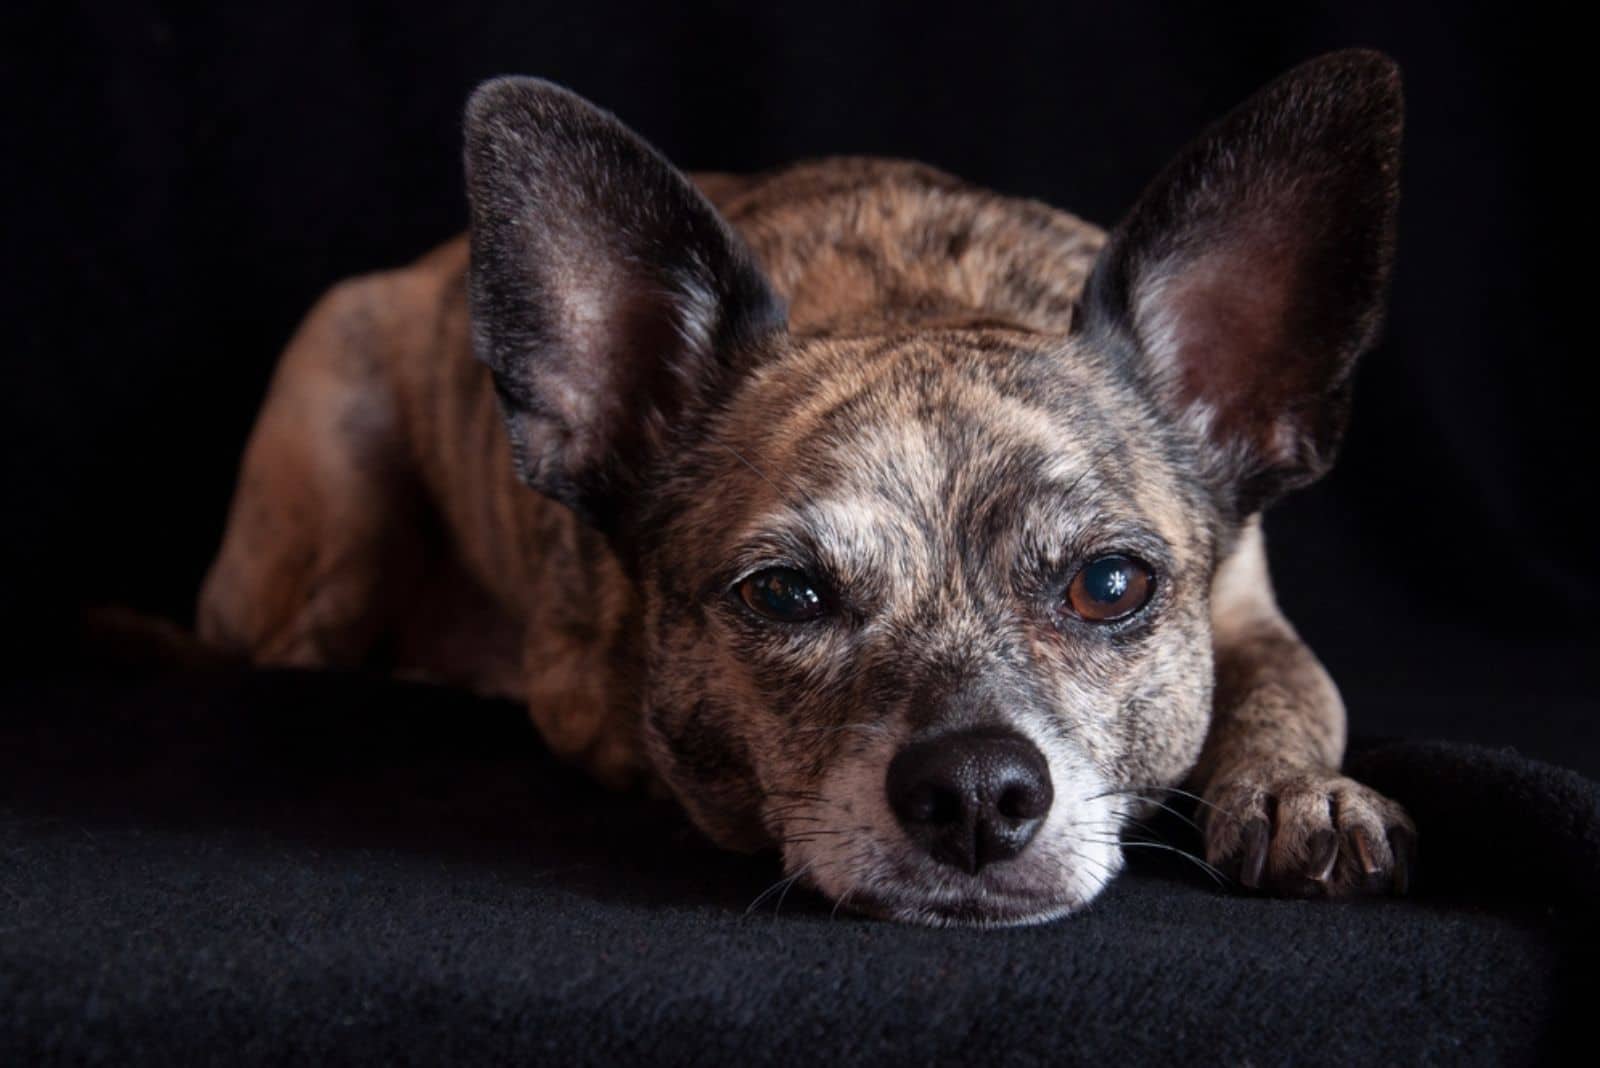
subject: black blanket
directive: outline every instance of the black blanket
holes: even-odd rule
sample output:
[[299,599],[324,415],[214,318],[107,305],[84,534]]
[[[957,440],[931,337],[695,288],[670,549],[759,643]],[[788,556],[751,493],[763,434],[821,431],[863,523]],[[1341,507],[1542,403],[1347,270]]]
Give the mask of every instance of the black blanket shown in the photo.
[[[784,892],[774,858],[725,855],[702,843],[670,803],[606,794],[548,757],[519,708],[437,689],[349,676],[259,672],[209,673],[137,680],[36,679],[6,687],[0,778],[0,1063],[80,1062],[543,1062],[1062,1063],[1113,1052],[1123,1060],[1218,1059],[1225,1063],[1521,1062],[1554,1056],[1590,958],[1591,908],[1600,895],[1600,785],[1517,753],[1459,744],[1396,741],[1361,747],[1350,769],[1409,805],[1423,832],[1424,878],[1412,899],[1331,904],[1240,897],[1172,853],[1135,847],[1133,868],[1085,913],[1039,929],[921,930],[851,917],[801,889]],[[1193,832],[1174,819],[1140,834],[1194,850]]]
[[[654,1062],[981,1062],[1463,1063],[1553,1060],[1593,959],[1600,756],[1600,557],[1585,506],[1597,467],[1593,393],[1572,387],[1595,347],[1588,273],[1569,267],[1576,179],[1570,131],[1591,128],[1588,40],[1540,13],[1485,5],[1336,4],[729,4],[491,0],[473,4],[178,3],[0,5],[4,358],[0,370],[0,609],[21,634],[1,642],[0,744],[0,1063]],[[462,229],[460,106],[478,80],[513,71],[556,79],[615,111],[684,167],[745,172],[834,152],[906,156],[1109,224],[1183,141],[1261,84],[1314,53],[1353,45],[1388,50],[1404,68],[1409,102],[1396,282],[1383,342],[1358,373],[1350,434],[1333,475],[1268,514],[1273,571],[1285,610],[1340,683],[1359,734],[1350,769],[1406,803],[1422,828],[1420,879],[1413,898],[1338,904],[1260,900],[1219,889],[1180,855],[1134,846],[1132,867],[1085,914],[1036,930],[931,931],[860,920],[779,881],[774,859],[729,857],[702,844],[671,805],[608,795],[548,759],[519,708],[371,678],[246,672],[129,676],[86,671],[60,636],[83,604],[116,603],[183,622],[217,543],[243,445],[279,350],[318,294],[341,277],[404,263]],[[1193,851],[1194,834],[1176,819],[1140,835]]]

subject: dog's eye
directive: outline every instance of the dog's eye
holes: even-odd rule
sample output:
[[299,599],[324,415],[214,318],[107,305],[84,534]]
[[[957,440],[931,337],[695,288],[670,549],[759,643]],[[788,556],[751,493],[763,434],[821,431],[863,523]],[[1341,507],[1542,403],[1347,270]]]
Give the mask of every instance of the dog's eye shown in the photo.
[[1142,608],[1148,601],[1154,589],[1154,575],[1149,567],[1135,558],[1118,554],[1097,557],[1082,567],[1068,586],[1066,600],[1071,611],[1082,619],[1092,622],[1108,622],[1125,618]]
[[794,569],[779,567],[758,572],[743,580],[738,589],[741,600],[753,611],[766,618],[785,623],[799,623],[813,620],[822,615],[825,609],[821,596],[806,575]]

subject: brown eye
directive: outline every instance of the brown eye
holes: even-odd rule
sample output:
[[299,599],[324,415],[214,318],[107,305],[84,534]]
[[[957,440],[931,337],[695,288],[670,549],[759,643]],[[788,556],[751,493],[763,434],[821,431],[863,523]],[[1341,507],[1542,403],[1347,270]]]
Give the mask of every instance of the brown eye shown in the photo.
[[739,596],[746,606],[763,617],[782,623],[798,623],[811,621],[822,615],[825,610],[822,598],[806,575],[794,568],[768,568],[748,577],[738,587]]
[[1080,569],[1068,586],[1066,598],[1070,610],[1082,619],[1092,622],[1110,622],[1130,616],[1147,604],[1154,587],[1154,575],[1148,566],[1129,556],[1114,554],[1095,558]]

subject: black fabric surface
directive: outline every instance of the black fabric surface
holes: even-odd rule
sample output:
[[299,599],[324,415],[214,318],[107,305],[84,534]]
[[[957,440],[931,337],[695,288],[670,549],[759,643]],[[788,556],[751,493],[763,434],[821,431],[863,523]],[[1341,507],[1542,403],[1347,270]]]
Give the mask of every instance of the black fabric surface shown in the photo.
[[[1507,749],[1399,740],[1362,746],[1350,769],[1409,805],[1422,830],[1424,872],[1414,898],[1343,903],[1276,901],[1229,894],[1176,856],[1133,848],[1134,864],[1087,912],[1046,927],[995,931],[914,929],[852,917],[803,890],[782,894],[775,859],[728,855],[703,844],[670,803],[607,794],[547,757],[519,708],[439,689],[352,676],[236,671],[159,678],[38,678],[0,690],[0,857],[0,1062],[477,1063],[525,1058],[553,1063],[1063,1063],[1115,1054],[1123,1062],[1218,1059],[1225,1063],[1528,1063],[1556,1058],[1592,957],[1592,905],[1600,894],[1600,785]],[[1179,847],[1196,847],[1185,825],[1170,819],[1150,831]]]
[[[133,1],[0,5],[0,110],[3,114],[0,406],[0,689],[0,1063],[647,1061],[930,1062],[1521,1062],[1559,1059],[1593,956],[1600,725],[1600,554],[1594,553],[1594,394],[1576,383],[1594,345],[1588,270],[1573,267],[1574,221],[1590,198],[1571,134],[1592,126],[1585,37],[1526,5],[1096,3],[887,4],[547,3],[202,5]],[[1334,474],[1268,516],[1274,578],[1287,613],[1340,683],[1359,737],[1350,770],[1406,803],[1422,827],[1422,876],[1414,898],[1332,905],[1230,896],[1182,859],[1148,848],[1087,914],[1041,929],[990,932],[913,930],[844,916],[800,890],[756,900],[780,878],[773,859],[728,857],[700,843],[670,804],[606,795],[547,758],[519,708],[372,678],[236,672],[135,676],[88,669],[67,636],[85,605],[113,602],[183,622],[220,533],[242,446],[278,352],[316,295],[341,277],[405,262],[463,228],[459,110],[474,83],[507,72],[554,78],[612,109],[683,167],[749,171],[830,152],[902,155],[1108,223],[1199,126],[1305,57],[1350,45],[1385,49],[1405,71],[1408,116],[1395,285],[1385,338],[1358,370],[1350,434]],[[1192,834],[1174,820],[1153,832],[1193,849]]]

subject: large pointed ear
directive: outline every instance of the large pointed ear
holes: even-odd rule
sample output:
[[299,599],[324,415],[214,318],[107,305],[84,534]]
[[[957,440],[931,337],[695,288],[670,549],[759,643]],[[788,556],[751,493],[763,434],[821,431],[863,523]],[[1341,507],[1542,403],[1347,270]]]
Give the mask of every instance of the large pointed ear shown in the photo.
[[1116,355],[1171,417],[1196,430],[1205,475],[1238,514],[1249,514],[1283,492],[1316,479],[1330,467],[1346,422],[1352,364],[1377,336],[1393,249],[1402,110],[1398,69],[1385,55],[1350,50],[1311,60],[1260,91],[1194,142],[1154,181],[1111,237],[1086,286],[1080,327],[1091,341]]
[[481,85],[469,102],[465,122],[465,167],[471,219],[470,300],[476,353],[493,370],[520,477],[604,530],[625,514],[648,469],[681,426],[703,412],[757,347],[783,328],[783,309],[742,243],[690,181],[614,117],[555,85],[532,78],[503,78]]

